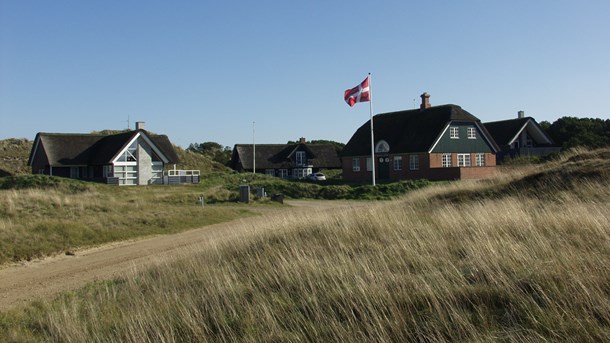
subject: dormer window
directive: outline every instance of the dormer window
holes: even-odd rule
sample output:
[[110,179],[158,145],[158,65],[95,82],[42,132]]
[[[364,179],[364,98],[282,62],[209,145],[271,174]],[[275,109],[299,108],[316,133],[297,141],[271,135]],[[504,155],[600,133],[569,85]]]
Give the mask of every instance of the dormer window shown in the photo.
[[375,152],[378,153],[385,153],[389,152],[390,148],[388,143],[386,141],[382,140],[380,141],[379,141],[375,147]]
[[467,135],[468,139],[476,139],[476,129],[472,127],[469,127],[467,131]]
[[304,151],[297,151],[296,154],[296,165],[301,166],[305,165],[306,163],[306,152]]
[[459,139],[459,128],[457,127],[450,127],[450,138],[453,139]]

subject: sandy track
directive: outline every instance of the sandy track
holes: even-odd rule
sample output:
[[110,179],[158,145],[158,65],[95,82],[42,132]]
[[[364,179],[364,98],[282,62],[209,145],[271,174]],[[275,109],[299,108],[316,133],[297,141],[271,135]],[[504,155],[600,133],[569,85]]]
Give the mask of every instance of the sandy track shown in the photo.
[[63,255],[17,265],[4,266],[0,268],[0,312],[37,299],[49,299],[63,291],[77,289],[92,281],[109,279],[125,275],[134,268],[140,269],[168,255],[175,254],[188,246],[214,239],[226,239],[239,233],[230,229],[243,220],[264,222],[271,216],[299,211],[315,211],[330,210],[334,211],[355,206],[362,206],[367,203],[325,201],[289,201],[292,207],[275,210],[265,210],[262,216],[212,225],[176,234],[156,236],[141,239],[108,244],[98,247],[77,251],[75,256],[67,256]]

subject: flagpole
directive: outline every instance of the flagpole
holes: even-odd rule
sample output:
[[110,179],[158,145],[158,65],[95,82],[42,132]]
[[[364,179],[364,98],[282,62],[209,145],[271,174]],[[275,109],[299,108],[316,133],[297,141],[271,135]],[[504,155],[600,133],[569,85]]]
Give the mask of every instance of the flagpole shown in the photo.
[[372,96],[372,92],[371,73],[368,73],[368,78],[369,78],[368,82],[369,90],[369,97],[370,117],[371,139],[371,147],[372,181],[372,185],[374,186],[376,185],[375,168],[376,163],[375,159],[374,146],[374,136],[373,117]]
[[252,133],[253,145],[253,174],[257,173],[256,172],[256,156],[255,135],[255,121],[253,121],[252,125],[253,135]]

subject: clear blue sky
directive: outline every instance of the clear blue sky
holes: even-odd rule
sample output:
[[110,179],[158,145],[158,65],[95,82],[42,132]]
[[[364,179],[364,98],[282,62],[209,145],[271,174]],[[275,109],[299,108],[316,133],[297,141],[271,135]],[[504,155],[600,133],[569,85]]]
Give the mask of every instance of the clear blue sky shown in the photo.
[[370,117],[367,102],[351,108],[343,101],[343,91],[360,83],[371,72],[374,113],[411,109],[424,91],[430,92],[432,105],[457,104],[485,122],[513,118],[520,109],[538,120],[553,121],[562,116],[609,118],[610,108],[610,1],[515,0],[441,1],[162,1],[0,0],[0,138],[33,138],[37,132],[89,132],[94,130],[127,128],[127,121],[145,121],[147,130],[168,135],[173,142],[184,147],[193,142],[215,141],[227,145],[252,142],[252,122],[256,122],[256,143],[281,143],[301,137],[347,142],[355,130]]

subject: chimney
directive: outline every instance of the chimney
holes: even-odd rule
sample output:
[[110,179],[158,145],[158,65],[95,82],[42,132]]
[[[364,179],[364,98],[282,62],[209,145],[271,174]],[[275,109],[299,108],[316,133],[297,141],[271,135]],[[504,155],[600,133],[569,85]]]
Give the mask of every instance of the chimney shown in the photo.
[[302,136],[299,140],[299,144],[304,144],[306,143],[306,139],[303,137]]
[[525,112],[523,111],[518,111],[518,118],[524,118],[525,116]]
[[136,130],[143,130],[145,126],[145,122],[139,121],[138,120],[135,124],[136,126]]
[[423,110],[428,108],[431,107],[429,100],[430,96],[427,92],[423,92],[425,93],[421,94],[422,102],[420,106],[420,110]]

